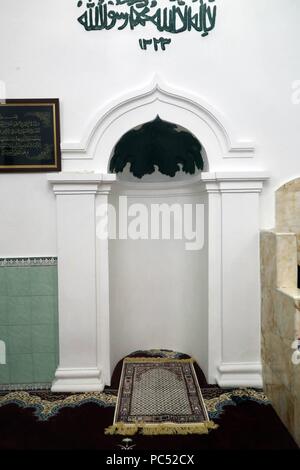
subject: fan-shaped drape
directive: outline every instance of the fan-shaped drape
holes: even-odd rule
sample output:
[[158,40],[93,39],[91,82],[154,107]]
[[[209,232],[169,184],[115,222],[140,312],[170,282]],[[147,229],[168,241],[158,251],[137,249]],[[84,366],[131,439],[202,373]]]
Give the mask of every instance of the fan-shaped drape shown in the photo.
[[174,177],[176,173],[182,169],[185,173],[194,174],[197,168],[203,170],[204,163],[201,153],[202,147],[198,140],[190,133],[184,130],[178,129],[177,125],[172,123],[161,120],[158,115],[156,119],[143,125],[139,128],[130,130],[120,140],[115,147],[113,156],[110,163],[110,172],[115,173],[119,173],[123,171],[128,162],[130,165],[130,170],[135,177],[140,178],[147,174],[152,174],[155,170],[155,166],[163,174]]

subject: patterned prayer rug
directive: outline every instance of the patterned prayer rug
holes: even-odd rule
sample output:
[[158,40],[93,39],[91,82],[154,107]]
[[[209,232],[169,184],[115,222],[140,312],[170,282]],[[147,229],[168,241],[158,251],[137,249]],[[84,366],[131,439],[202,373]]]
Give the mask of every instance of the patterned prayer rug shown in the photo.
[[212,429],[218,428],[209,418],[195,372],[192,359],[146,358],[130,358],[124,359],[118,394],[118,398],[113,425],[106,429],[106,434],[132,435],[139,433],[144,435],[199,434],[206,434]]

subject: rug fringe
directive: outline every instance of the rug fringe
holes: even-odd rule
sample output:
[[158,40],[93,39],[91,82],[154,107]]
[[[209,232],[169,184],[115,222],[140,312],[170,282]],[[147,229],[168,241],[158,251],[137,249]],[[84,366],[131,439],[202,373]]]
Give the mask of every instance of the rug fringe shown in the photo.
[[141,435],[175,435],[204,434],[208,434],[210,430],[217,429],[218,425],[211,421],[200,423],[183,424],[171,423],[164,423],[152,425],[150,424],[145,424],[141,429]]
[[163,435],[171,435],[208,434],[210,430],[217,429],[219,426],[212,421],[208,421],[201,423],[189,423],[185,424],[169,423],[150,424],[146,423],[131,424],[127,424],[120,422],[116,423],[105,430],[105,434],[110,435],[118,434],[125,436],[132,436],[138,433],[146,436]]
[[131,357],[127,357],[125,358],[124,358],[123,362],[128,363],[136,363],[155,362],[160,362],[165,363],[169,362],[184,363],[193,363],[195,362],[193,358],[183,359],[164,358],[148,357],[150,358],[144,357],[136,357],[138,358]]

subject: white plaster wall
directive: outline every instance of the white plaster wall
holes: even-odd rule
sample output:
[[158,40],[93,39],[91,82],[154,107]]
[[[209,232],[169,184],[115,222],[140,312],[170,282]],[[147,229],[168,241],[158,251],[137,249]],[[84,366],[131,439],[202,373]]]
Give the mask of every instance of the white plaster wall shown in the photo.
[[[110,241],[110,268],[111,356],[112,368],[123,357],[133,351],[141,349],[164,348],[188,353],[196,358],[205,371],[208,361],[207,341],[208,335],[208,299],[207,278],[208,246],[207,233],[205,233],[204,248],[198,251],[186,251],[184,240],[122,240]],[[204,195],[178,196],[166,197],[129,197],[128,204],[144,203],[150,212],[150,202],[158,204],[179,204],[182,208],[184,204],[205,204],[205,217],[207,213],[207,202]],[[111,197],[111,203],[115,203],[116,197]],[[207,228],[206,220],[202,222]]]
[[[77,21],[78,11],[75,0],[63,0],[14,2],[0,1],[0,79],[6,82],[8,98],[60,97],[61,103],[62,137],[63,143],[81,140],[89,121],[103,105],[131,90],[141,88],[156,73],[172,85],[203,97],[225,115],[241,139],[253,139],[257,145],[255,169],[271,170],[272,178],[262,196],[262,228],[274,226],[274,190],[284,182],[299,176],[299,136],[300,105],[293,105],[291,99],[293,82],[300,79],[300,44],[298,38],[300,14],[300,1],[293,0],[219,0],[217,26],[206,39],[193,32],[176,35],[166,52],[141,51],[138,45],[138,37],[152,37],[155,30],[86,32]],[[44,183],[44,176],[11,177],[0,175],[0,211],[3,215],[7,210],[7,195],[17,199],[27,193],[28,201],[36,196],[39,213],[47,210],[51,224],[50,232],[41,222],[37,224],[30,203],[14,209],[16,231],[24,230],[23,218],[32,228],[26,242],[12,236],[8,223],[1,230],[1,255],[10,255],[14,252],[49,254],[55,250],[55,240],[53,227],[54,199]],[[227,165],[228,172],[236,166],[233,158]],[[28,189],[30,179],[36,181],[32,190]],[[253,164],[246,160],[243,165],[245,169]]]
[[[0,0],[0,80],[6,82],[7,98],[30,98],[59,97],[61,102],[61,123],[63,144],[81,141],[98,111],[131,91],[142,89],[156,74],[173,87],[203,98],[224,116],[239,140],[252,140],[257,144],[254,158],[221,160],[213,170],[267,170],[272,175],[262,194],[261,228],[271,228],[274,224],[274,190],[285,182],[299,176],[300,105],[292,104],[292,84],[300,78],[300,45],[299,40],[300,0],[218,0],[218,18],[215,30],[206,39],[194,32],[176,35],[165,53],[139,50],[138,38],[155,36],[155,30],[86,32],[77,21],[78,11],[75,0],[32,0],[11,2]],[[177,242],[127,242],[111,243],[112,334],[122,331],[122,342],[114,340],[112,362],[116,361],[127,353],[140,347],[168,347],[190,352],[202,363],[200,355],[206,355],[206,346],[202,334],[206,327],[204,317],[199,316],[199,311],[205,310],[207,290],[203,273],[207,272],[205,252],[191,253],[178,249]],[[56,242],[55,199],[44,175],[12,175],[0,174],[0,256],[42,256],[57,254]],[[82,160],[63,162],[63,169],[74,170],[80,168]],[[100,148],[94,162],[89,161],[89,168],[97,170],[102,156]],[[159,259],[167,260],[158,273],[154,262]],[[147,330],[147,338],[131,332],[132,323],[142,336]],[[166,330],[172,320],[176,328]],[[197,339],[204,349],[198,352]],[[125,286],[120,294],[119,285]],[[174,297],[169,296],[171,286]],[[183,309],[187,318],[181,316]],[[136,289],[140,285],[147,289]],[[147,319],[151,318],[151,327]]]
[[48,182],[46,174],[0,174],[0,257],[24,257],[57,256],[56,228],[56,215],[55,196]]

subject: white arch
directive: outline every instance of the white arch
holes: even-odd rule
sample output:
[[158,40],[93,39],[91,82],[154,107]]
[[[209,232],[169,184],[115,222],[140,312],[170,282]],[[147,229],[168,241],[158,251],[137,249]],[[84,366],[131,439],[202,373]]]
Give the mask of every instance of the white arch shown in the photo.
[[239,140],[232,128],[221,114],[200,98],[189,94],[186,90],[175,89],[164,83],[159,77],[155,77],[148,85],[141,90],[137,90],[115,100],[96,114],[89,124],[80,142],[67,142],[62,145],[63,157],[68,168],[73,169],[70,160],[82,160],[81,165],[76,164],[78,169],[96,170],[100,172],[107,173],[110,158],[115,145],[124,133],[136,126],[153,119],[159,114],[162,119],[181,125],[194,134],[203,145],[208,155],[210,166],[214,169],[221,169],[217,162],[224,158],[249,158],[254,156],[254,144],[248,140]]

